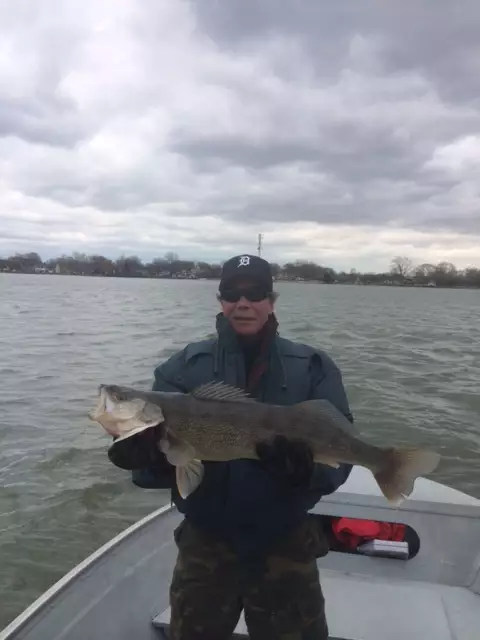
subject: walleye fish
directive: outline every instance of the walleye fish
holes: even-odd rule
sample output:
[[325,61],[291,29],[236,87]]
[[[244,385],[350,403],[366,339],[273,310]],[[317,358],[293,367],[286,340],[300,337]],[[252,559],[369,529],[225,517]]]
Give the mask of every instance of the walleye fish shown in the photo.
[[161,425],[158,446],[170,463],[176,467],[176,481],[180,494],[185,498],[197,488],[203,477],[204,469],[202,461],[227,461],[235,459],[258,459],[254,448],[259,441],[270,441],[277,435],[304,440],[312,449],[315,462],[338,468],[340,462],[367,467],[374,476],[384,496],[391,502],[398,505],[413,491],[415,478],[432,472],[441,460],[438,453],[416,448],[377,447],[358,438],[350,422],[327,400],[319,399],[304,401],[291,406],[283,406],[262,403],[251,397],[244,390],[221,383],[213,382],[198,387],[192,393],[140,391],[133,388],[114,385],[100,385],[97,406],[89,412],[90,419],[99,423],[118,442],[154,426]]

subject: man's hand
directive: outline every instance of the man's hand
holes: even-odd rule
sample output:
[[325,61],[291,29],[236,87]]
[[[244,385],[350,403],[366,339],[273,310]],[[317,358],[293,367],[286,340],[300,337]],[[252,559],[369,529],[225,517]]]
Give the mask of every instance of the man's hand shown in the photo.
[[127,470],[141,469],[150,466],[161,464],[165,460],[164,456],[160,451],[157,444],[160,434],[158,427],[153,427],[118,442],[114,439],[108,450],[108,457],[113,464],[118,467]]
[[310,447],[302,441],[292,439],[288,439],[283,436],[276,436],[271,443],[259,442],[256,447],[256,452],[263,467],[273,475],[281,479],[286,480],[291,487],[307,487],[311,479],[314,467],[313,454]]

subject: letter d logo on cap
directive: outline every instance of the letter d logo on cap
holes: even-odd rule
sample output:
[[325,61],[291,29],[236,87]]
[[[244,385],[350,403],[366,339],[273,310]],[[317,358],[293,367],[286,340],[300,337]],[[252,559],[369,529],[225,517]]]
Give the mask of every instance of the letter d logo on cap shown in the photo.
[[241,256],[239,260],[238,266],[237,268],[244,266],[248,266],[250,263],[250,257],[248,256]]

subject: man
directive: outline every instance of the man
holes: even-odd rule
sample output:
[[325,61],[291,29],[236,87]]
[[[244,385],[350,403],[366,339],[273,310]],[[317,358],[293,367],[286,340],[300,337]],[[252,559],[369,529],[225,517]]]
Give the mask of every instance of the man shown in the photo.
[[[114,465],[133,470],[133,482],[142,487],[171,488],[173,501],[185,518],[175,532],[178,556],[171,586],[171,622],[170,637],[174,640],[226,640],[230,638],[243,608],[250,637],[254,640],[326,640],[328,633],[323,597],[315,559],[328,552],[328,547],[317,518],[307,513],[324,495],[334,492],[348,477],[352,466],[344,465],[337,469],[313,464],[312,452],[301,441],[280,439],[258,445],[259,460],[239,460],[227,462],[205,462],[205,475],[199,487],[185,500],[180,497],[174,479],[174,470],[155,445],[157,435],[153,429],[110,447],[109,455]],[[246,389],[259,401],[286,406],[312,398],[326,398],[353,422],[339,370],[330,357],[316,349],[278,336],[272,275],[268,262],[254,255],[235,256],[224,264],[218,294],[222,310],[217,316],[217,338],[190,344],[155,369],[154,390],[188,392],[202,384],[215,380]]]

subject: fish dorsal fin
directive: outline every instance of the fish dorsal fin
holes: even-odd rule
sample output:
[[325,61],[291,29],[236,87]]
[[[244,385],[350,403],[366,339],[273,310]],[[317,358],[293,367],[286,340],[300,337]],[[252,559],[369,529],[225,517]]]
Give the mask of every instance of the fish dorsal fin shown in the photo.
[[358,431],[346,416],[337,409],[331,402],[326,399],[314,399],[310,400],[304,401],[297,405],[300,409],[314,415],[318,415],[319,418],[323,417],[331,421],[335,427],[341,429],[350,436],[358,433]]
[[209,382],[194,389],[190,394],[194,397],[201,400],[210,400],[222,402],[255,402],[255,399],[249,396],[247,392],[240,388],[228,385],[222,382]]

